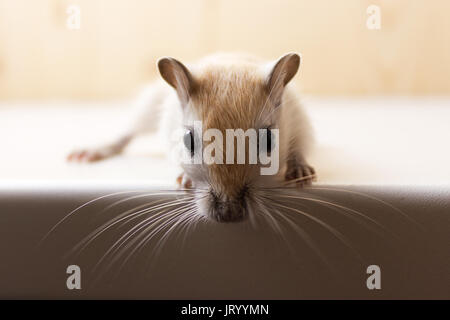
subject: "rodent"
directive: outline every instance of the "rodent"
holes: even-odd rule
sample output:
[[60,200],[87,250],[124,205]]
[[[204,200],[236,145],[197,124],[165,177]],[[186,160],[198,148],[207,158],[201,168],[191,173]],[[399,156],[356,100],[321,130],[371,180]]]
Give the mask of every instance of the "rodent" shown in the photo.
[[[315,171],[306,160],[313,141],[312,127],[303,109],[296,91],[290,82],[299,69],[301,58],[298,53],[287,53],[274,62],[267,63],[255,57],[239,54],[218,54],[206,57],[194,64],[186,66],[174,58],[164,57],[158,60],[157,64],[161,77],[168,83],[156,82],[145,89],[137,101],[137,113],[128,129],[121,137],[112,143],[98,148],[79,150],[70,154],[68,159],[72,161],[94,161],[103,159],[120,153],[133,138],[140,134],[161,129],[168,138],[173,131],[183,127],[185,131],[184,140],[191,138],[193,143],[197,139],[189,129],[194,121],[202,121],[203,130],[214,128],[225,133],[226,129],[253,129],[275,128],[279,130],[279,154],[280,168],[276,175],[261,175],[257,164],[181,164],[183,171],[177,180],[181,187],[198,189],[197,208],[207,216],[217,221],[227,222],[244,220],[249,214],[249,203],[261,188],[283,186],[287,180],[301,186],[309,184],[315,177]],[[203,149],[208,145],[203,141]]]

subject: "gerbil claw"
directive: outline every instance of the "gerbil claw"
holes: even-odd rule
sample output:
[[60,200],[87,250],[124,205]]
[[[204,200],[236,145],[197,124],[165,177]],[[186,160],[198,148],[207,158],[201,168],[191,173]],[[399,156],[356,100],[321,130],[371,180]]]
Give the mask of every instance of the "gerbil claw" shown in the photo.
[[93,150],[82,150],[78,151],[75,151],[69,154],[67,158],[68,161],[85,162],[92,162],[101,160],[105,158],[106,156],[101,152]]
[[120,152],[120,148],[115,145],[109,145],[101,147],[88,149],[77,150],[71,153],[67,158],[68,161],[85,162],[93,162],[102,160],[108,158],[117,154]]
[[296,183],[297,186],[302,187],[307,185],[311,185],[313,181],[316,181],[316,174],[314,168],[309,165],[305,163],[298,163],[288,162],[288,166],[285,174],[285,178],[286,182]]

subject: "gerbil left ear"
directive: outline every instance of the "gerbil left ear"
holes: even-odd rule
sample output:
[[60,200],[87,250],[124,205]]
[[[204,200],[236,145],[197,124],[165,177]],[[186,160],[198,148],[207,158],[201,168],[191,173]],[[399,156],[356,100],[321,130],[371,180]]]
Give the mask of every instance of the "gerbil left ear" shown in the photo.
[[267,82],[267,88],[270,98],[276,106],[280,104],[284,88],[295,75],[299,69],[301,58],[297,53],[288,53],[280,58],[275,64],[271,70],[268,77]]
[[157,64],[162,78],[176,90],[179,98],[183,106],[186,105],[189,100],[191,94],[195,88],[195,82],[190,72],[182,63],[175,59],[170,57],[165,57],[158,60]]

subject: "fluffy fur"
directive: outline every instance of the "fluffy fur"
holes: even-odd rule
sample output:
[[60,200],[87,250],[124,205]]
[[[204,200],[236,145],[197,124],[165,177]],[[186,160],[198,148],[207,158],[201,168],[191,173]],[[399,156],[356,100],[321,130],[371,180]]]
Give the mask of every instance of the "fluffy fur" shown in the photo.
[[180,176],[178,182],[185,187],[204,191],[198,199],[199,209],[219,221],[233,221],[244,217],[253,192],[257,192],[258,188],[283,185],[286,180],[303,185],[311,182],[315,175],[313,168],[309,166],[306,159],[312,143],[311,127],[295,90],[289,83],[296,73],[300,63],[300,56],[291,52],[275,62],[267,63],[248,55],[222,54],[207,57],[194,64],[186,66],[172,58],[162,58],[157,62],[162,77],[172,88],[161,82],[151,84],[142,94],[137,103],[137,113],[125,134],[115,142],[95,149],[77,151],[68,156],[72,160],[96,161],[120,153],[134,136],[158,129],[167,137],[169,149],[174,145],[170,138],[175,130],[191,126],[195,120],[202,121],[204,130],[211,128],[219,129],[225,138],[225,129],[249,129],[278,128],[280,133],[279,153],[280,157],[280,170],[276,176],[261,176],[257,165],[243,164],[224,165],[216,164],[182,165],[184,172]]

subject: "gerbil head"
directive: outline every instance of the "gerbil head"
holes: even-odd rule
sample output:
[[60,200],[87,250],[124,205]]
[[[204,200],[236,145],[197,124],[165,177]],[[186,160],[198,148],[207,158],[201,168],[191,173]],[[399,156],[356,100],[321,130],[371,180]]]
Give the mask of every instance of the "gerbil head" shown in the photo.
[[[180,62],[172,58],[163,58],[158,61],[158,67],[162,77],[176,90],[183,110],[185,130],[184,143],[193,159],[192,163],[183,165],[185,172],[192,181],[198,195],[197,203],[199,210],[217,221],[229,222],[242,220],[250,214],[252,203],[261,187],[269,185],[275,181],[278,175],[262,175],[260,169],[266,165],[261,163],[260,158],[255,162],[250,160],[255,149],[258,156],[263,150],[266,155],[277,152],[278,159],[284,159],[288,148],[278,141],[278,137],[268,129],[279,129],[279,111],[283,104],[282,98],[285,87],[297,72],[300,64],[300,55],[290,52],[268,66],[246,61],[223,62],[214,60],[190,70]],[[238,161],[239,151],[236,138],[228,134],[229,129],[247,133],[253,130],[256,134],[256,141],[247,136],[249,142],[244,144],[245,162]],[[201,132],[193,129],[196,121],[201,122]],[[284,138],[280,128],[280,140]]]

